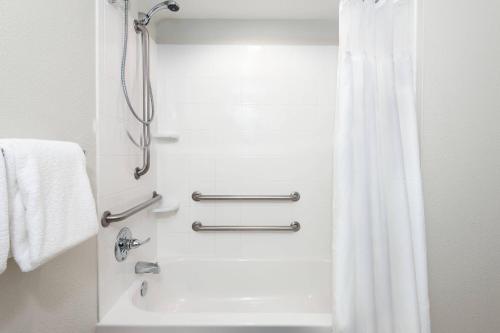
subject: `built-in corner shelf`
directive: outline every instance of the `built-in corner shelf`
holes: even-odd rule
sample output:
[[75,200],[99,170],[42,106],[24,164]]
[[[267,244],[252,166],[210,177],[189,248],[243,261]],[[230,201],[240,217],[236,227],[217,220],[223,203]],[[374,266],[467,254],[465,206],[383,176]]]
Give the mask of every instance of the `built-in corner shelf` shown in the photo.
[[161,132],[153,135],[153,137],[160,140],[173,141],[177,141],[180,139],[180,135],[179,132],[171,131],[167,131],[165,132]]
[[157,214],[168,213],[174,213],[178,211],[180,207],[180,204],[177,202],[166,202],[164,206],[159,207],[152,210],[152,212]]

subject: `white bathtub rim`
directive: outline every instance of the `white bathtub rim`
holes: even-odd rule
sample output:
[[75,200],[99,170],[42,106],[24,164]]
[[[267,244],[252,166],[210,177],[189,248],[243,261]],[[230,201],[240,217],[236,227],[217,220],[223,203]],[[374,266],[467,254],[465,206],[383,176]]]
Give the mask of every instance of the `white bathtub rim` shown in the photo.
[[192,262],[215,262],[219,263],[224,262],[244,262],[267,263],[272,263],[276,262],[281,263],[306,262],[319,263],[323,263],[331,265],[332,262],[330,258],[313,258],[305,256],[301,257],[287,258],[263,258],[241,257],[234,258],[232,257],[205,257],[195,256],[189,257],[167,256],[163,256],[158,259],[159,264],[177,263]]

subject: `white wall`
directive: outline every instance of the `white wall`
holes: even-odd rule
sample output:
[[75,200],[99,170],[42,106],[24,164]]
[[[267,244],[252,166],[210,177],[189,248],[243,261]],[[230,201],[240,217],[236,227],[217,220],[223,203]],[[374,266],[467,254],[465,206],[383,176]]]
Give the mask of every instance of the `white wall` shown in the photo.
[[[0,5],[0,137],[26,137],[73,141],[78,143],[87,151],[88,171],[93,181],[95,177],[95,133],[93,127],[95,119],[95,7],[93,1],[64,0],[58,1],[13,1],[1,0]],[[97,274],[96,241],[91,239],[54,259],[32,272],[22,274],[13,260],[9,261],[7,270],[0,276],[0,333],[93,333],[97,317]]]
[[255,45],[272,44],[313,45],[338,45],[338,21],[334,19],[326,20],[249,20],[242,19],[238,20],[232,19],[165,19],[158,22],[155,29],[155,36],[158,43],[165,44],[237,44]]
[[[142,152],[130,142],[126,134],[127,129],[137,136],[141,128],[128,111],[120,85],[120,66],[122,50],[123,5],[121,1],[114,5],[109,4],[108,1],[98,1],[99,33],[98,37],[99,53],[99,83],[98,128],[97,148],[98,152],[97,172],[98,186],[98,207],[99,215],[108,210],[114,213],[123,211],[151,198],[156,182],[155,153],[152,157],[153,166],[148,174],[137,181],[134,177],[134,169],[142,164]],[[144,211],[126,220],[100,229],[99,236],[99,311],[101,319],[118,298],[130,285],[135,278],[134,265],[139,260],[152,261],[156,260],[156,227],[150,214]],[[129,21],[129,46],[127,68],[127,81],[133,105],[139,108],[141,104],[140,93],[142,88],[140,66],[138,35],[134,31],[132,22],[137,14],[137,2],[131,1]],[[130,252],[128,259],[120,264],[115,260],[114,253],[115,240],[119,230],[126,226],[130,228],[134,237],[142,240],[152,236],[152,242]],[[151,42],[152,68],[154,68],[155,43]],[[137,113],[142,114],[141,109]]]
[[[158,142],[158,187],[168,200],[179,200],[181,208],[177,214],[158,217],[158,257],[267,258],[330,258],[332,136],[335,98],[337,46],[223,45],[159,45],[159,69],[158,132],[178,131],[182,138],[177,142]],[[193,202],[190,197],[193,191],[227,194],[287,194],[293,191],[301,192],[301,200],[295,203],[245,202]],[[199,233],[191,231],[191,223],[198,220],[207,225],[288,225],[295,219],[303,225],[299,233],[231,233],[227,234]]]
[[421,107],[423,114],[422,143],[422,156],[427,223],[429,270],[432,324],[434,333],[495,333],[500,331],[500,104],[500,3],[496,1],[431,0],[424,2],[419,14],[421,55],[423,80]]
[[[251,1],[245,0],[215,0],[211,1],[203,0],[184,0],[179,2],[181,10],[175,13],[168,11],[161,11],[156,16],[161,18],[192,19],[200,20],[211,19],[221,19],[225,20],[229,19],[244,20],[299,20],[332,19],[338,18],[339,0],[308,0],[305,2],[302,0],[255,0]],[[158,3],[156,0],[142,0],[141,10],[146,12],[154,5]]]

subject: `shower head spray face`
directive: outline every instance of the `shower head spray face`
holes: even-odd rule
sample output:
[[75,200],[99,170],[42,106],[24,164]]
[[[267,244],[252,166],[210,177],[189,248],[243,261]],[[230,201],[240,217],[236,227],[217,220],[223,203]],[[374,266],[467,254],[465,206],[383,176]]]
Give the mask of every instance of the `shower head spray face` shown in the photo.
[[148,25],[152,17],[153,16],[159,11],[164,9],[168,9],[173,12],[178,12],[180,8],[180,7],[175,0],[170,0],[159,3],[151,8],[148,12],[142,19],[137,21],[137,24],[146,25]]
[[176,12],[179,11],[180,8],[176,1],[172,0],[168,0],[170,1],[166,1],[166,2],[168,9],[172,11],[172,12]]

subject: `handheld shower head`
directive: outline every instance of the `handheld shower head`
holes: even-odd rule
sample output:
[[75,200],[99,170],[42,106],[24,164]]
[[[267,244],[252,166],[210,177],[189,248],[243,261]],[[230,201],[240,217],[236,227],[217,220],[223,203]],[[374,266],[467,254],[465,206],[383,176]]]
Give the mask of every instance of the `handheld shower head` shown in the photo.
[[157,4],[150,9],[145,15],[142,19],[136,21],[137,24],[144,25],[144,26],[148,25],[153,15],[160,10],[164,9],[168,9],[173,12],[175,12],[179,11],[180,7],[175,0],[168,0]]
[[166,1],[168,9],[172,11],[172,12],[176,12],[179,11],[180,7],[177,3],[177,2],[173,0],[168,0],[170,1]]

